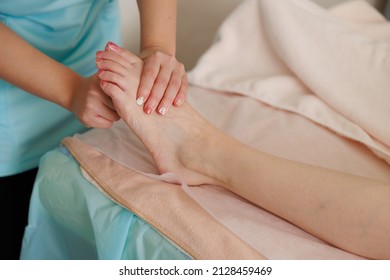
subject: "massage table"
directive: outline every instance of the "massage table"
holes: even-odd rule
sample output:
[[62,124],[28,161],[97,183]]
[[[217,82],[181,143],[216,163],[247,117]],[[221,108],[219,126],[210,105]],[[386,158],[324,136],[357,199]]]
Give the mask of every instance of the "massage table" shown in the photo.
[[[384,54],[389,54],[390,26],[378,12],[364,2],[349,3],[327,10],[308,1],[262,0],[246,0],[239,4],[220,26],[215,40],[188,73],[190,83],[188,102],[214,125],[247,145],[284,158],[390,182],[390,133],[383,118],[390,117],[382,105],[388,101],[390,65]],[[22,259],[259,259],[263,256],[270,259],[364,259],[364,257],[334,247],[281,218],[218,186],[210,185],[189,186],[180,178],[180,174],[158,174],[152,159],[140,141],[121,120],[109,129],[93,129],[85,133],[64,139],[57,149],[49,152],[42,158],[31,200],[29,220],[23,242]],[[351,49],[351,44],[371,48],[377,44],[384,46],[376,53],[383,60],[373,61],[372,53]],[[357,78],[370,89],[370,98],[363,94]],[[338,76],[351,73],[353,83],[344,83]],[[335,63],[345,58],[349,64],[341,70]],[[361,59],[355,62],[345,54],[352,51]],[[306,50],[315,46],[319,49],[310,54]],[[275,14],[286,20],[274,20]],[[343,51],[334,51],[338,47],[346,47]],[[360,110],[356,115],[351,107]],[[377,108],[374,115],[370,106]],[[320,46],[317,38],[322,38]]]

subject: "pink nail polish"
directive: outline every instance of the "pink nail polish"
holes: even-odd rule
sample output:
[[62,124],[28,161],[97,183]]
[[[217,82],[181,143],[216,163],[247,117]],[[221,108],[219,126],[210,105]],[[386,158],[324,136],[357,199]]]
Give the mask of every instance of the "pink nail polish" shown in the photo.
[[152,108],[150,107],[146,107],[145,110],[146,115],[147,114],[151,114],[152,112]]
[[118,51],[119,50],[119,46],[114,43],[110,41],[109,43],[108,41],[108,47],[113,51]]
[[96,57],[99,58],[101,58],[102,52],[103,51],[97,51],[96,53]]

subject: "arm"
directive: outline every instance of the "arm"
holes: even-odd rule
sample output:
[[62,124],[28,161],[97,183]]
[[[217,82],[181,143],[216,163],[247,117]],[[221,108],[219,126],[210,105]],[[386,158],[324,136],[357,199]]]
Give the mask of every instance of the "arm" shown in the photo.
[[176,23],[177,5],[176,0],[160,0],[157,6],[155,0],[139,0],[137,1],[140,13],[141,27],[141,58],[143,58],[151,52],[160,51],[171,56],[175,56],[176,48]]
[[[8,43],[0,45],[0,78],[36,96],[53,102],[76,114],[80,121],[87,126],[92,126],[105,127],[110,126],[110,121],[118,118],[113,110],[99,105],[97,101],[93,100],[94,108],[86,107],[87,103],[91,102],[91,93],[98,91],[98,85],[97,78],[83,78],[72,70],[47,56],[30,45],[5,25],[0,22],[0,37],[2,41]],[[102,117],[96,112],[101,111]],[[102,97],[108,100],[102,92]],[[103,101],[108,104],[110,101]]]
[[151,114],[156,109],[160,114],[164,114],[172,104],[180,105],[185,101],[188,85],[184,65],[176,60],[175,56],[176,50],[176,24],[177,0],[161,0],[157,6],[155,0],[138,0],[138,5],[140,13],[141,25],[141,48],[140,56],[144,61],[144,68],[137,96],[141,105],[145,100],[144,111]]
[[40,52],[27,43],[10,29],[2,23],[0,23],[0,37],[5,44],[0,44],[0,59],[2,62],[0,65],[0,78],[5,80],[30,93],[58,104],[70,111],[71,105],[71,97],[69,93],[73,93],[76,86],[80,81],[81,77],[71,70]]

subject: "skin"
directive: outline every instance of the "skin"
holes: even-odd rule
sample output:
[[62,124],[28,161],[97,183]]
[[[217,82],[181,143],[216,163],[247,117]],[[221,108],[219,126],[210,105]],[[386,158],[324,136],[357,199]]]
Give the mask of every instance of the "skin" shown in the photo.
[[181,176],[189,185],[210,184],[218,184],[298,226],[317,237],[339,248],[367,258],[380,259],[390,259],[390,183],[352,175],[288,160],[271,155],[244,145],[215,127],[192,108],[187,102],[179,108],[174,107],[162,118],[159,114],[145,115],[135,101],[136,97],[137,82],[142,70],[142,61],[137,60],[136,56],[120,48],[116,53],[103,52],[102,56],[111,61],[112,67],[109,74],[103,72],[99,74],[105,79],[101,83],[101,87],[107,95],[111,97],[117,112],[142,141],[153,157],[160,172],[173,172]]
[[137,98],[141,97],[145,100],[144,107],[144,112],[151,114],[156,110],[161,114],[167,113],[172,104],[178,106],[183,104],[186,98],[186,93],[188,89],[188,83],[184,65],[176,60],[175,56],[176,50],[176,24],[177,0],[168,0],[160,1],[158,6],[154,0],[137,0],[140,13],[141,27],[141,51],[139,56],[144,62],[140,84],[137,93]]
[[[107,128],[120,118],[115,109],[110,99],[100,88],[97,74],[87,77],[83,77],[67,67],[59,63],[30,45],[4,24],[0,22],[0,38],[7,43],[0,45],[0,78],[22,89],[31,94],[55,103],[72,112],[86,127]],[[154,0],[138,0],[141,22],[141,51],[139,56],[144,62],[143,73],[140,78],[141,84],[138,95],[144,97],[145,101],[144,109],[146,113],[152,113],[157,109],[161,112],[166,112],[172,104],[179,106],[185,101],[188,84],[183,64],[177,61],[175,57],[176,31],[176,0],[160,0],[157,8]],[[115,49],[116,45],[111,43],[110,47]]]
[[95,127],[106,128],[111,126],[113,122],[119,119],[118,115],[115,111],[110,98],[103,93],[99,87],[97,75],[86,78],[82,77],[75,72],[44,54],[31,46],[10,29],[2,23],[0,23],[0,38],[8,44],[1,44],[0,49],[0,78],[38,97],[48,100],[57,104],[74,113],[83,124],[88,127]]

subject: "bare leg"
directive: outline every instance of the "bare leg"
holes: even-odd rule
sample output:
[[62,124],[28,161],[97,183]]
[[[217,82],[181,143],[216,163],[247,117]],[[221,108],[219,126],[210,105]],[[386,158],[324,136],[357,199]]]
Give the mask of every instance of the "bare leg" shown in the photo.
[[390,259],[390,184],[291,161],[276,157],[251,148],[235,140],[214,127],[194,110],[188,103],[178,108],[172,107],[165,117],[157,114],[146,115],[142,112],[142,108],[136,105],[134,94],[127,94],[115,85],[109,83],[103,85],[103,89],[112,99],[119,114],[146,146],[155,160],[160,172],[170,171],[182,176],[190,184],[214,183],[218,184],[304,229],[319,238],[347,251],[370,258],[383,259]]

